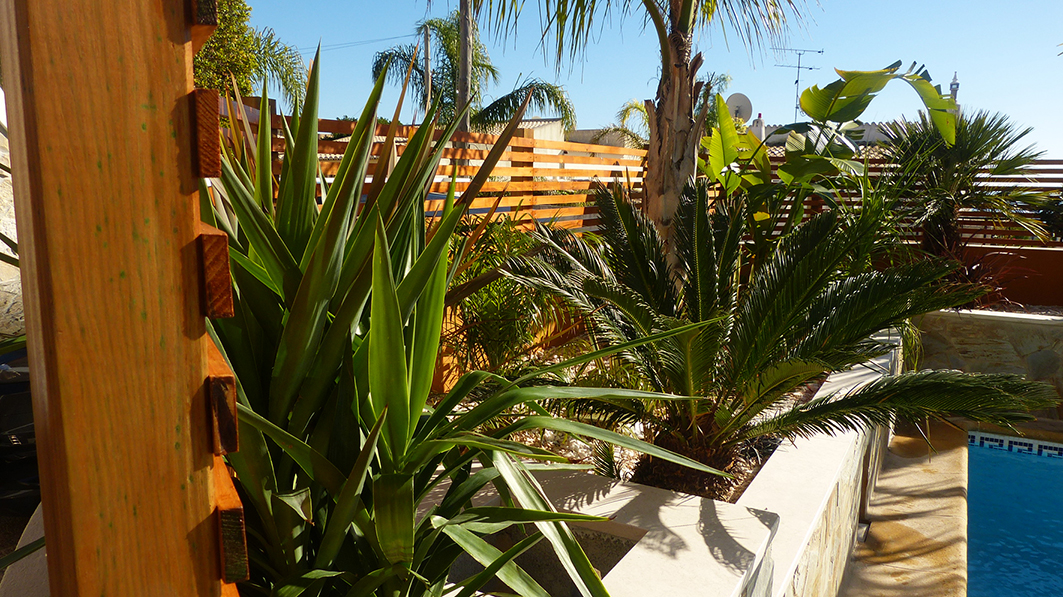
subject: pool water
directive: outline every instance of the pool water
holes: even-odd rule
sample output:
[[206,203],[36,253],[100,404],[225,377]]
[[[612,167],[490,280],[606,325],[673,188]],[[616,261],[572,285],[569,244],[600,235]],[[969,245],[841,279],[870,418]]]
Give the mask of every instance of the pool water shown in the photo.
[[1025,454],[972,445],[969,451],[968,525],[968,597],[1039,597],[1063,595],[1063,458]]

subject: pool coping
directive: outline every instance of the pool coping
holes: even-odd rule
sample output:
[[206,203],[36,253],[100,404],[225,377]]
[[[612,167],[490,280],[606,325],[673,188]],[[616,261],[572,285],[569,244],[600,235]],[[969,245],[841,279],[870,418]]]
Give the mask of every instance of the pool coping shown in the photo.
[[944,423],[931,423],[928,434],[936,450],[931,452],[919,431],[899,425],[884,461],[868,515],[870,522],[866,538],[856,548],[839,597],[909,597],[913,595],[932,595],[936,597],[965,597],[967,585],[967,510],[968,452],[966,431]]

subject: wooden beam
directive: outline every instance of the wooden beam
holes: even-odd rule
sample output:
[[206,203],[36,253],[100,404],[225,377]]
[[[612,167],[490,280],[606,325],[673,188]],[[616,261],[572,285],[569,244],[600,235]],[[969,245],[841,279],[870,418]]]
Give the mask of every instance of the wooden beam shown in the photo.
[[137,597],[146,595],[221,596],[217,529],[213,521],[212,441],[205,388],[207,340],[199,296],[200,264],[197,254],[198,202],[195,197],[191,19],[189,0],[0,0],[0,42],[6,87],[27,332],[51,592],[54,597],[90,596]]
[[232,480],[229,470],[222,458],[215,456],[212,469],[213,477],[215,512],[218,528],[218,541],[220,554],[221,578],[226,583],[234,583],[249,578],[249,567],[245,531],[245,520],[243,507]]
[[203,289],[203,315],[213,318],[226,318],[234,316],[234,306],[229,264],[228,234],[205,223],[198,222],[198,248],[201,260],[200,268],[203,275],[202,285]]

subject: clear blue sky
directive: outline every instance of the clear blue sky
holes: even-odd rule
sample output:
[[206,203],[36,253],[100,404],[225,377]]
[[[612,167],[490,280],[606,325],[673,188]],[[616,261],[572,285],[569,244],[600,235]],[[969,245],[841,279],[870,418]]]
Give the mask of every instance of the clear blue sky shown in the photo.
[[[804,24],[792,28],[786,47],[823,50],[823,54],[805,54],[802,64],[820,68],[801,71],[801,87],[834,81],[833,68],[860,70],[879,68],[898,60],[924,63],[933,77],[946,90],[955,71],[960,81],[959,100],[966,111],[984,109],[1006,113],[1018,124],[1035,128],[1028,139],[1052,158],[1063,159],[1063,51],[1063,3],[1058,0],[1026,0],[1009,4],[984,0],[865,0],[858,2],[823,0],[806,5]],[[306,51],[309,60],[318,41],[325,47],[348,44],[322,52],[322,117],[359,114],[371,86],[370,65],[374,53],[391,45],[413,41],[412,37],[382,40],[411,34],[417,22],[428,16],[441,16],[457,7],[457,2],[414,0],[388,0],[369,2],[250,0],[253,27],[272,27],[284,42]],[[576,108],[579,128],[598,128],[612,121],[620,105],[631,98],[646,99],[654,96],[660,60],[654,35],[643,30],[640,12],[628,17],[615,16],[604,25],[579,63],[566,62],[560,73],[554,68],[554,58],[540,50],[537,0],[528,0],[517,35],[494,40],[481,23],[493,62],[501,71],[501,83],[487,94],[506,94],[524,77],[535,76],[565,85]],[[715,26],[700,36],[696,47],[706,55],[704,70],[727,73],[734,79],[727,93],[742,92],[751,99],[754,113],[763,113],[768,124],[783,124],[793,121],[796,71],[775,64],[794,64],[795,56],[763,49],[750,51]],[[888,87],[865,114],[864,121],[892,120],[903,115],[914,117],[920,102],[908,86]],[[391,116],[398,94],[394,87],[384,96],[382,115]],[[404,122],[412,116],[404,110]]]

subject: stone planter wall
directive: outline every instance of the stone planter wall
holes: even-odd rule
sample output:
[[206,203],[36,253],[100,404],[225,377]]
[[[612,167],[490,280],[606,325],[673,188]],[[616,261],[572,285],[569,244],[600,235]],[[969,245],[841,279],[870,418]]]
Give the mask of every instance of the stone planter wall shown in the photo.
[[[25,329],[22,302],[21,282],[18,269],[0,261],[0,338],[23,334]],[[12,239],[17,240],[12,188],[12,179],[5,173],[0,173],[0,232]],[[4,137],[0,134],[0,139],[4,140],[4,146],[0,148],[0,163],[9,164],[9,158]],[[11,253],[6,245],[0,244],[0,252]]]
[[[882,432],[851,432],[833,436],[821,435],[780,445],[736,504],[779,514],[779,527],[771,546],[774,565],[771,596],[776,597],[834,597],[840,587],[855,539],[860,515],[867,498],[867,488],[877,476],[878,458],[868,458],[870,444],[878,445]],[[872,368],[861,368],[831,376],[817,395],[844,390],[878,378],[885,371],[896,371],[896,354],[879,358]],[[870,461],[872,470],[866,470]]]
[[[922,333],[923,348],[920,369],[955,369],[971,373],[1010,373],[1026,375],[1028,379],[1049,382],[1063,398],[1063,317],[982,311],[941,311],[923,316],[917,323]],[[1036,413],[1040,418],[1063,419],[1063,406]]]

